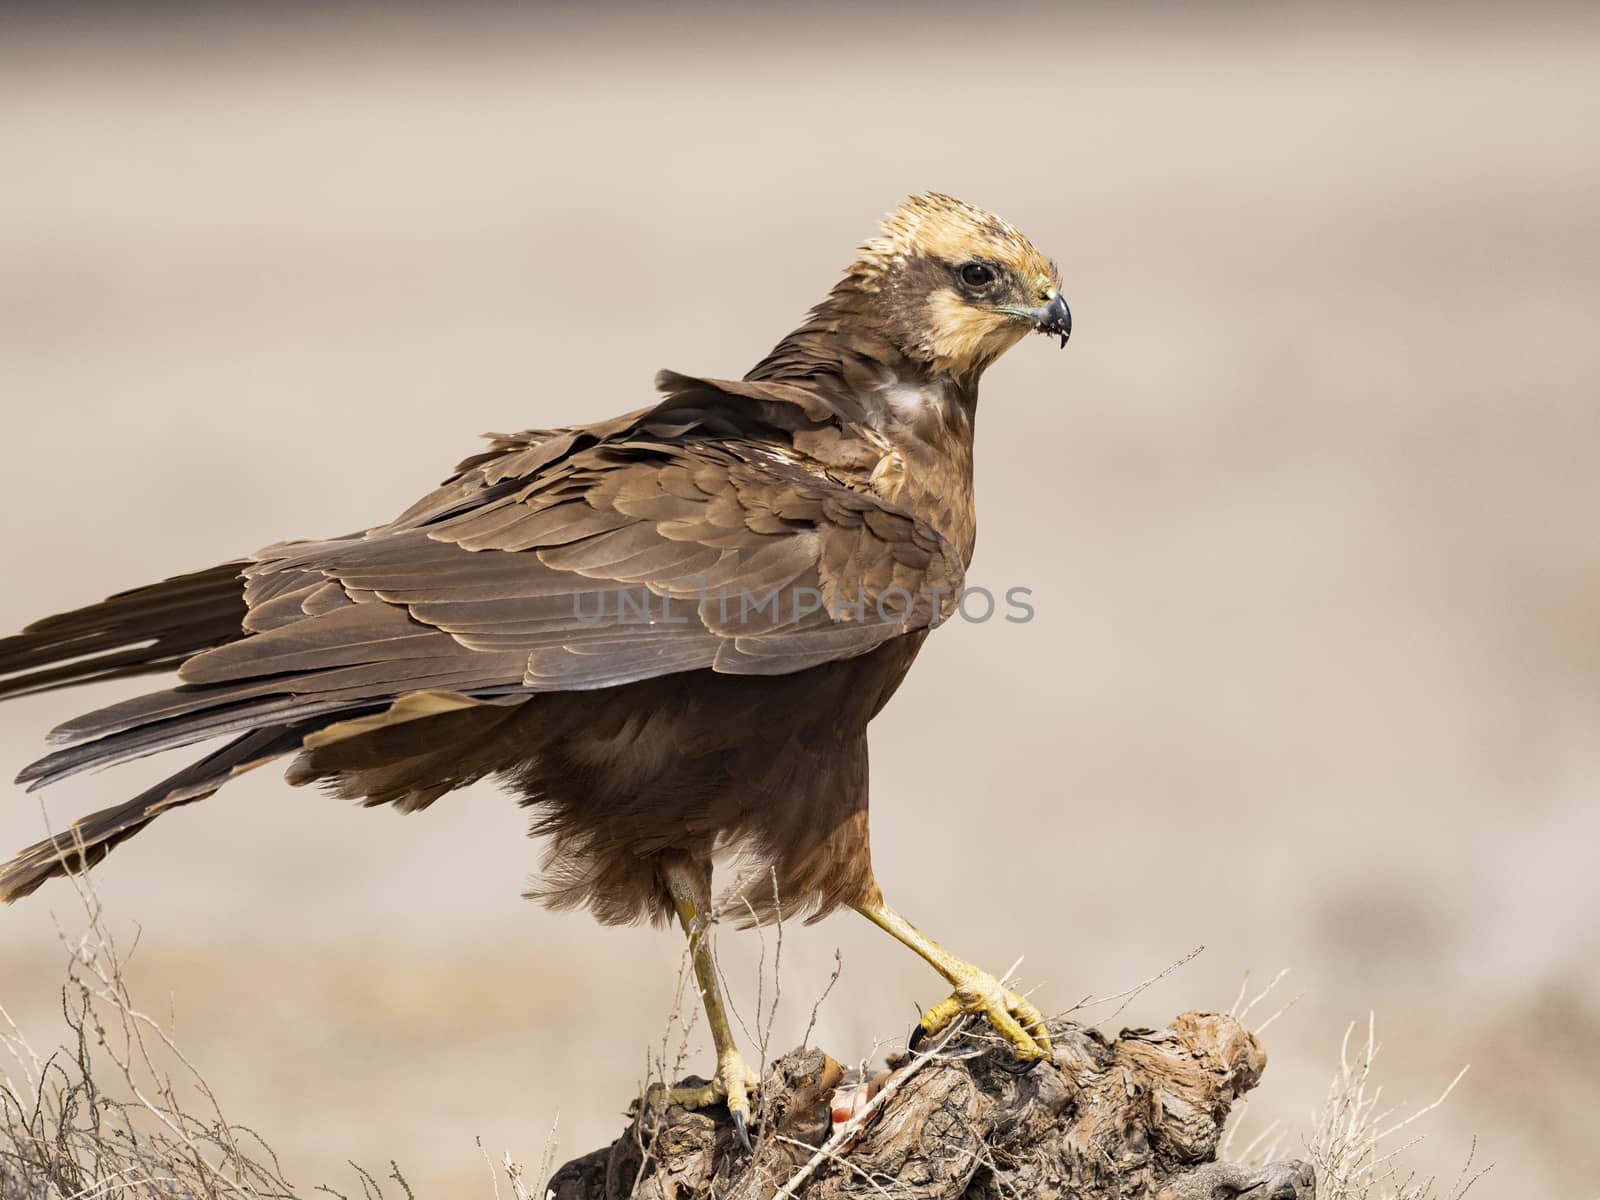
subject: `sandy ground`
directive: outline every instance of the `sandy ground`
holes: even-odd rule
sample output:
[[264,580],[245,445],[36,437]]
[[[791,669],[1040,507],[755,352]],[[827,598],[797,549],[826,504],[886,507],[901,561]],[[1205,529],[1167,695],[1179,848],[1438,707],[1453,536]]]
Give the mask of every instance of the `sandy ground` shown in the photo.
[[[1117,1018],[1134,1024],[1232,1001],[1242,975],[1291,968],[1251,1126],[1283,1118],[1292,1152],[1327,1081],[1345,1023],[1378,1013],[1388,1098],[1424,1103],[1468,1061],[1474,1066],[1411,1159],[1452,1175],[1477,1134],[1485,1199],[1600,1191],[1600,927],[1599,342],[1600,26],[1576,10],[1512,18],[1146,8],[1047,14],[914,11],[748,19],[723,10],[587,22],[577,10],[394,17],[93,19],[8,28],[0,42],[0,462],[5,518],[0,627],[294,535],[340,532],[393,514],[491,430],[596,418],[645,403],[656,368],[737,375],[820,297],[878,215],[910,190],[945,189],[1001,211],[1061,261],[1079,330],[1066,354],[1025,342],[985,381],[977,583],[1034,589],[1036,621],[948,627],[874,730],[875,860],[891,900],[958,950],[999,969],[1015,959],[1048,1008],[1126,987],[1203,943],[1208,950]],[[302,1187],[398,1157],[422,1195],[489,1195],[475,1140],[534,1160],[555,1115],[571,1154],[609,1139],[667,1017],[680,951],[673,936],[542,913],[518,897],[537,856],[515,807],[480,788],[413,818],[357,811],[261,775],[162,823],[98,872],[114,921],[143,928],[134,979],[153,1008],[175,1003],[179,1035],[233,1113],[267,1133]],[[866,1054],[939,994],[932,973],[855,917],[787,933],[777,1048],[796,1042],[841,949],[845,972],[820,1015],[819,1041],[842,1059]],[[0,916],[0,1001],[47,1042],[60,972],[52,914],[76,921],[73,893],[57,886]],[[44,729],[117,688],[0,708],[0,768],[9,774],[38,754]],[[162,768],[146,763],[53,790],[52,822],[122,798]],[[39,837],[42,810],[18,792],[0,810],[0,848]],[[724,935],[728,972],[748,1008],[756,970],[753,938]]]

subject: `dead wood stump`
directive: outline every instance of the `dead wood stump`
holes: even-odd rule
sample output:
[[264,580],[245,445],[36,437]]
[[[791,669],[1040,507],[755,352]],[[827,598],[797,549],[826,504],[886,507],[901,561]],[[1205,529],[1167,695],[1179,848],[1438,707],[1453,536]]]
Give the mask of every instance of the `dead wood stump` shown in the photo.
[[768,1200],[783,1196],[815,1200],[886,1196],[899,1200],[1000,1200],[1012,1197],[1076,1200],[1315,1200],[1315,1180],[1308,1164],[1288,1161],[1254,1169],[1214,1161],[1223,1125],[1233,1101],[1257,1083],[1267,1058],[1253,1035],[1231,1016],[1186,1012],[1163,1030],[1129,1029],[1112,1041],[1089,1026],[1053,1021],[1054,1059],[1021,1076],[984,1026],[958,1032],[922,1056],[897,1056],[874,1110],[855,1131],[835,1131],[829,1103],[843,1076],[839,1064],[816,1048],[793,1050],[768,1068],[761,1088],[753,1154],[745,1154],[723,1109],[692,1111],[635,1101],[631,1124],[613,1144],[565,1164],[549,1182],[555,1200]]

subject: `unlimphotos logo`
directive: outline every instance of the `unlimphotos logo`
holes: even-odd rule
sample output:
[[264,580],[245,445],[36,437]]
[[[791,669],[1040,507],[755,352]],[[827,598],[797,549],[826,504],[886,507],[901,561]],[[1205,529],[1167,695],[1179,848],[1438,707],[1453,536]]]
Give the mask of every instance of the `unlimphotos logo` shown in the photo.
[[773,630],[799,623],[821,612],[834,622],[940,625],[955,617],[979,625],[998,618],[1012,625],[1030,623],[1036,615],[1031,588],[1015,585],[1000,594],[980,586],[965,587],[953,594],[949,588],[922,588],[915,591],[893,586],[874,593],[860,591],[852,596],[811,586],[776,587],[764,593],[748,587],[711,589],[701,580],[691,579],[685,582],[701,585],[695,590],[663,596],[646,587],[605,589],[573,595],[574,616],[582,626],[641,624],[676,626],[699,622],[701,613],[714,613],[718,624]]

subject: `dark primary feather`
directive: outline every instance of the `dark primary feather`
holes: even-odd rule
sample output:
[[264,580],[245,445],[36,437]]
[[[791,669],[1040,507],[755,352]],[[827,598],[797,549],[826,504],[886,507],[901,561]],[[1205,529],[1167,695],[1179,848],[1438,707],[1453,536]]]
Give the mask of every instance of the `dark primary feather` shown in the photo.
[[190,655],[240,637],[246,609],[243,594],[243,574],[247,562],[232,562],[117,594],[101,602],[37,621],[15,636],[0,639],[0,699],[85,683],[173,670]]

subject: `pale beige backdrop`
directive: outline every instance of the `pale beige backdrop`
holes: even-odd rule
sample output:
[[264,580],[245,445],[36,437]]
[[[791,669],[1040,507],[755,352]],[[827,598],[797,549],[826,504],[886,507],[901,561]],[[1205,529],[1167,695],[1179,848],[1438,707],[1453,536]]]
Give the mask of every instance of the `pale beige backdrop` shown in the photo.
[[[1059,259],[1079,329],[1066,353],[1028,340],[984,382],[977,583],[1033,588],[1037,620],[944,629],[874,732],[874,828],[879,875],[894,903],[959,950],[998,969],[1016,959],[1049,1008],[1130,985],[1204,942],[1206,953],[1118,1018],[1141,1023],[1231,1001],[1243,973],[1291,968],[1253,1123],[1283,1116],[1294,1152],[1349,1021],[1377,1011],[1389,1099],[1419,1103],[1473,1062],[1415,1161],[1451,1174],[1478,1134],[1482,1197],[1589,1196],[1599,1191],[1600,784],[1600,249],[1600,24],[1579,9],[1497,15],[1456,10],[915,8],[890,12],[440,9],[438,15],[134,15],[124,6],[4,28],[0,41],[1,627],[295,535],[337,533],[393,515],[491,430],[599,418],[646,403],[657,367],[736,376],[820,298],[880,214],[911,190],[944,189],[1003,213]],[[135,980],[152,1008],[175,1002],[180,1036],[234,1115],[267,1133],[302,1188],[396,1156],[426,1197],[489,1194],[474,1136],[533,1160],[556,1113],[569,1154],[610,1138],[661,1029],[680,955],[675,936],[546,914],[518,898],[536,857],[519,810],[485,786],[411,818],[357,810],[261,773],[129,844],[98,875],[115,923],[143,926]],[[845,974],[821,1014],[819,1042],[846,1059],[899,1032],[940,987],[921,963],[848,914],[788,935],[778,1046],[797,1041],[840,947]],[[71,890],[55,885],[0,917],[0,1001],[48,1041],[60,969],[51,912],[76,920]],[[0,768],[8,775],[38,754],[44,729],[115,688],[0,707]],[[47,798],[54,823],[123,797],[168,765],[148,764],[66,783]],[[15,791],[0,806],[0,850],[40,836],[39,804]],[[729,975],[749,1005],[754,942],[725,935]]]

